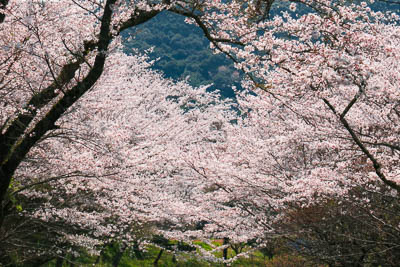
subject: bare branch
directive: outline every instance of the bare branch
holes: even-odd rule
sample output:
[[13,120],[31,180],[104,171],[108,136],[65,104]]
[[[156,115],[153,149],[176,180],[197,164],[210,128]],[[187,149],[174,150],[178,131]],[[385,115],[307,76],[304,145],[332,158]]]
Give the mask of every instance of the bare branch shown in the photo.
[[334,114],[338,116],[340,121],[351,136],[353,141],[355,142],[360,149],[368,158],[373,164],[373,166],[375,170],[375,172],[378,176],[385,184],[394,189],[398,192],[400,193],[400,185],[392,181],[387,179],[383,172],[382,172],[380,163],[378,161],[369,151],[356,134],[348,123],[344,116],[338,114],[336,110],[327,99],[323,99],[324,102]]

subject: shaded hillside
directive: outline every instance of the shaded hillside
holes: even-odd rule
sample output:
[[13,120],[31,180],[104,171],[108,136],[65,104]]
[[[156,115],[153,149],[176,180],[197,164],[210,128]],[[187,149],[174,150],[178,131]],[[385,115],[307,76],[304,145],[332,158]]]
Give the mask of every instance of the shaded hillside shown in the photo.
[[188,77],[191,84],[195,86],[214,83],[211,89],[217,89],[221,90],[221,94],[226,97],[233,97],[232,85],[239,86],[240,73],[234,69],[233,64],[226,56],[220,54],[216,55],[211,52],[208,41],[203,35],[200,29],[193,25],[186,24],[183,17],[168,12],[164,12],[152,20],[142,25],[135,30],[125,34],[133,36],[132,40],[126,43],[126,52],[129,52],[131,48],[136,48],[142,51],[154,47],[153,51],[150,55],[152,59],[158,59],[154,66],[155,69],[163,71],[167,77],[175,79],[182,79]]

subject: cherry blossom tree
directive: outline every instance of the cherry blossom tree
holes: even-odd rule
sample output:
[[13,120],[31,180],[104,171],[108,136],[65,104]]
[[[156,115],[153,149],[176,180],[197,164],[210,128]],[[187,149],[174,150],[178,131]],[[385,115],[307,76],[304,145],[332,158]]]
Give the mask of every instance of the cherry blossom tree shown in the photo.
[[57,128],[56,121],[83,95],[92,88],[103,73],[106,58],[119,43],[118,35],[124,30],[149,20],[163,10],[167,9],[174,12],[185,10],[187,14],[195,14],[198,4],[202,8],[203,4],[195,2],[177,2],[172,5],[168,2],[124,1],[110,0],[112,1],[70,1],[66,2],[54,1],[2,1],[1,56],[1,99],[3,107],[1,117],[1,169],[0,198],[2,202],[2,215],[7,209],[7,204],[4,200],[14,174],[27,154],[50,130]]
[[[160,178],[167,177],[179,164],[173,165],[160,155],[173,155],[173,143],[168,141],[174,134],[190,135],[190,131],[179,130],[175,127],[186,120],[182,117],[172,122],[173,115],[180,114],[183,101],[172,91],[188,87],[182,82],[172,89],[171,82],[163,80],[155,74],[147,74],[140,66],[135,70],[159,87],[173,90],[168,92],[170,107],[143,107],[142,114],[150,110],[154,116],[142,119],[136,131],[130,126],[114,124],[113,130],[106,131],[88,122],[88,118],[94,116],[74,113],[77,101],[98,83],[109,83],[109,90],[115,90],[117,84],[123,89],[126,84],[131,84],[129,78],[118,74],[122,69],[117,68],[118,64],[134,67],[135,63],[121,58],[119,63],[110,63],[110,77],[115,77],[114,81],[100,80],[108,57],[118,50],[120,42],[119,35],[123,30],[147,21],[163,10],[190,10],[193,14],[197,9],[197,2],[171,3],[137,1],[1,1],[1,54],[0,99],[2,108],[0,112],[1,127],[0,138],[0,225],[9,225],[20,219],[20,213],[13,217],[15,210],[25,209],[23,215],[32,218],[21,224],[31,224],[32,234],[37,230],[48,230],[80,246],[95,248],[101,238],[118,236],[129,240],[130,225],[144,221],[153,221],[156,213],[147,213],[140,205],[164,206],[173,195],[167,190],[160,194],[150,180],[144,180],[149,175]],[[167,106],[165,92],[156,99],[154,94],[148,94],[148,99],[136,97],[138,101],[156,102]],[[98,109],[100,117],[106,121],[123,120],[124,109],[108,117]],[[191,113],[194,120],[209,113],[197,111],[198,116],[187,106],[187,116]],[[1,228],[2,241],[8,239],[10,232],[6,226]],[[158,120],[157,126],[165,125],[164,134],[154,131],[155,123],[152,119]],[[143,152],[139,147],[131,148],[141,142],[144,148],[151,147],[152,151]],[[139,109],[140,102],[133,102],[126,109]],[[68,125],[68,117],[85,125]],[[169,116],[171,125],[163,124],[162,115]],[[118,179],[131,178],[145,185],[148,190],[132,181]],[[142,214],[133,220],[128,210]],[[134,207],[120,201],[112,202],[120,198],[131,203]],[[91,189],[99,180],[105,180],[97,188]],[[104,194],[104,203],[98,203],[100,194]],[[21,200],[24,204],[29,203],[26,208],[15,202]],[[119,143],[115,140],[126,141],[131,145]],[[174,204],[169,204],[169,210],[174,211]],[[133,191],[125,190],[125,182]],[[190,104],[199,103],[192,97]],[[22,228],[14,227],[16,234]],[[150,144],[150,136],[154,142],[164,142]],[[162,220],[163,216],[158,214],[157,220]],[[72,156],[65,151],[76,152]],[[143,189],[147,196],[139,194]],[[134,165],[135,171],[127,170]],[[152,200],[145,197],[153,194]],[[61,127],[65,123],[70,129]],[[85,236],[89,231],[92,238]],[[105,216],[107,210],[113,213]],[[143,61],[133,61],[145,65]],[[202,118],[210,120],[213,116]],[[37,229],[32,226],[36,221]],[[125,96],[120,95],[114,101]],[[116,102],[108,107],[115,107]]]
[[104,3],[95,1],[74,1],[67,3],[56,1],[16,1],[8,4],[5,10],[5,20],[2,24],[2,80],[2,104],[4,108],[1,115],[2,123],[1,146],[1,190],[0,199],[3,200],[13,174],[30,149],[52,128],[56,127],[55,122],[74,102],[94,85],[102,73],[105,60],[109,51],[111,41],[125,28],[141,23],[155,15],[158,11],[144,11],[128,12],[130,6],[121,6],[121,10],[116,8],[116,1],[108,1]]
[[[399,232],[399,220],[387,219],[398,212],[399,181],[397,164],[399,155],[398,141],[399,45],[399,17],[396,13],[373,11],[372,2],[355,4],[344,1],[297,1],[290,4],[288,9],[279,11],[272,16],[258,12],[251,4],[239,2],[220,3],[220,9],[234,13],[226,24],[225,17],[205,19],[212,35],[234,40],[245,45],[215,44],[215,49],[225,53],[236,61],[236,66],[247,73],[246,91],[238,99],[242,112],[242,117],[235,126],[230,127],[225,142],[210,144],[210,150],[194,149],[190,162],[200,178],[209,181],[211,190],[205,196],[221,217],[219,224],[225,238],[254,237],[261,243],[277,236],[293,237],[297,233],[313,233],[302,236],[311,248],[308,252],[328,264],[374,264],[384,264],[396,266],[398,262],[392,258],[378,255],[394,255],[399,244],[391,241]],[[314,228],[299,216],[305,216],[308,208],[310,212],[321,210],[322,218],[311,217]],[[335,250],[328,246],[335,235],[345,237],[346,242],[337,242]],[[340,226],[341,232],[334,233],[338,218],[344,218],[347,227]],[[357,248],[352,252],[344,249],[350,242]],[[383,229],[379,242],[376,237],[376,228]],[[329,211],[329,202],[337,208],[337,213]],[[303,14],[296,11],[305,6],[309,9]],[[273,4],[264,8],[271,11],[277,7]],[[238,15],[247,9],[248,18]],[[286,222],[293,222],[292,227],[282,227]],[[383,208],[383,203],[389,203],[390,209]],[[323,241],[319,233],[324,233],[327,238]],[[364,223],[360,227],[361,217]]]
[[[170,238],[185,239],[181,232],[198,221],[197,216],[186,214],[185,209],[195,209],[190,202],[183,203],[181,195],[190,189],[187,179],[180,179],[185,173],[185,165],[181,158],[183,149],[199,140],[215,138],[210,128],[215,123],[231,119],[228,103],[219,100],[217,94],[205,92],[206,87],[193,89],[184,81],[175,83],[148,69],[149,65],[143,57],[126,55],[118,53],[109,58],[103,75],[90,92],[60,118],[57,129],[52,130],[28,155],[15,174],[15,191],[11,194],[22,205],[22,210],[9,220],[6,227],[15,226],[4,242],[4,246],[10,250],[15,249],[12,244],[18,243],[19,247],[28,245],[31,255],[59,256],[83,247],[97,254],[105,244],[118,241],[130,245],[141,238],[151,242],[151,235],[142,236],[141,229],[154,233],[168,232]],[[35,247],[21,237],[27,220],[31,226],[37,225],[38,232],[47,231],[46,240]],[[40,225],[46,225],[47,229],[40,229]]]

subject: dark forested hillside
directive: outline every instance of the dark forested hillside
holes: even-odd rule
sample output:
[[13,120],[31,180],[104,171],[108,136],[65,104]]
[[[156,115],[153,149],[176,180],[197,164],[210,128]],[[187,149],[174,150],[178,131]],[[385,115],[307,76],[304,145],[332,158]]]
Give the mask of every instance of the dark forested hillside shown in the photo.
[[209,43],[199,28],[193,25],[186,24],[182,16],[166,12],[150,21],[131,31],[126,33],[125,37],[129,35],[133,36],[132,40],[126,42],[126,53],[132,51],[131,48],[137,48],[141,52],[154,46],[154,50],[149,54],[152,59],[158,59],[154,66],[155,69],[163,71],[167,77],[175,79],[181,79],[189,77],[189,81],[193,86],[208,84],[213,84],[212,89],[219,89],[224,97],[233,97],[232,85],[240,86],[239,82],[241,74],[233,68],[233,63],[225,56],[221,54],[215,55],[209,48]]

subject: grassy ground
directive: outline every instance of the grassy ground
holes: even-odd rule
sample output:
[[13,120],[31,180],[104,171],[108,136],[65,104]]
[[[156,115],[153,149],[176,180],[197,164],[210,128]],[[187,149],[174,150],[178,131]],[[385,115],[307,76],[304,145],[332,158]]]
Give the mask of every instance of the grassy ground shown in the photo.
[[[272,260],[267,258],[259,251],[254,251],[246,258],[242,257],[230,265],[225,265],[222,263],[209,262],[198,258],[198,257],[186,253],[174,254],[166,250],[164,250],[158,261],[158,265],[153,264],[160,252],[160,248],[151,245],[143,254],[143,258],[138,260],[133,251],[126,251],[123,256],[118,266],[121,267],[152,267],[156,266],[163,267],[222,267],[226,266],[241,267],[256,267],[260,266],[269,267],[291,267],[316,266],[316,265],[308,262],[304,259],[298,256],[294,256],[287,254],[276,255]],[[77,266],[86,267],[92,266],[105,267],[111,267],[113,258],[119,247],[109,247],[103,254],[100,260],[96,263],[97,257],[89,256],[82,252],[81,257],[73,261],[75,265],[71,265],[70,259],[64,262],[63,267]],[[228,258],[232,258],[236,255],[232,249],[228,249]],[[198,242],[199,245],[206,249],[210,249],[208,245]],[[222,258],[222,250],[215,253],[218,258]],[[55,267],[55,261],[49,263],[46,267]]]

